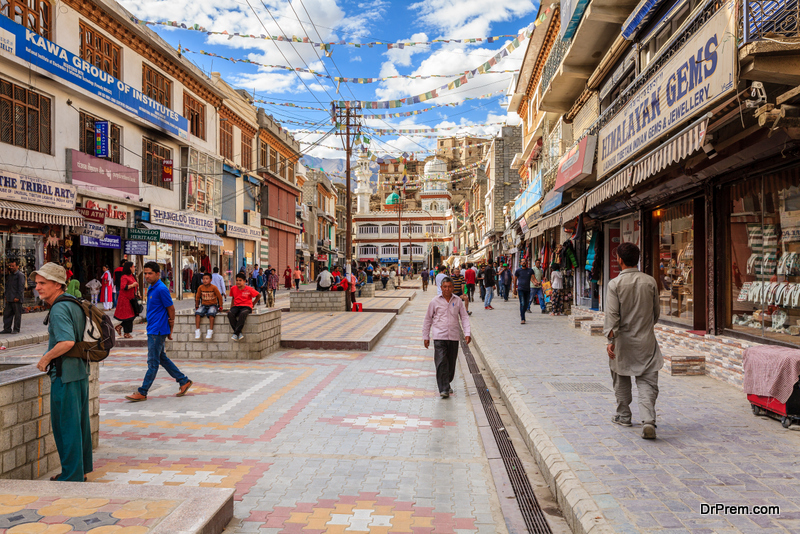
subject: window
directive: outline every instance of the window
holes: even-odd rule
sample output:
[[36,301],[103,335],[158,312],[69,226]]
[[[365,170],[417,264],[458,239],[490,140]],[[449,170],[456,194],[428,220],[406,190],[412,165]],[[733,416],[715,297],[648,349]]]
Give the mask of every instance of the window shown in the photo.
[[181,166],[184,170],[184,180],[182,180],[182,194],[185,201],[183,205],[186,209],[219,217],[222,211],[223,169],[222,159],[210,155],[185,146],[181,153]]
[[291,183],[295,184],[295,163],[289,161],[288,166],[288,179]]
[[4,80],[0,80],[0,142],[48,154],[51,154],[51,99],[23,87]]
[[142,85],[144,94],[152,99],[168,108],[171,108],[171,81],[163,75],[146,64],[143,64],[143,81]]
[[416,224],[408,224],[403,226],[403,231],[406,233],[422,233],[423,229],[422,225]]
[[269,170],[274,174],[278,174],[278,155],[277,150],[272,147],[269,147],[269,156],[270,154],[269,163]]
[[243,132],[241,132],[241,165],[244,169],[249,171],[252,170],[252,165],[253,137],[247,135]]
[[84,60],[118,79],[120,78],[120,47],[92,28],[80,22],[81,37],[80,40],[80,46],[81,56]]
[[[105,120],[91,115],[84,112],[80,112],[79,117],[80,122],[79,133],[80,137],[79,142],[79,150],[87,155],[95,156],[96,150],[95,127],[95,122]],[[121,152],[120,148],[121,130],[117,124],[110,123],[109,133],[110,156],[109,160],[115,163],[121,163]]]
[[358,233],[363,235],[364,234],[368,234],[377,235],[378,233],[379,227],[375,225],[363,225],[365,226],[360,226],[358,229]]
[[635,70],[633,65],[631,65],[629,70],[623,76],[619,83],[605,96],[601,102],[601,113],[614,103],[617,99],[630,85],[634,81],[635,75]]
[[382,255],[385,256],[396,256],[398,253],[398,248],[395,244],[395,246],[389,245],[384,245],[382,248]]
[[372,257],[377,256],[377,246],[367,245],[365,246],[359,246],[359,256],[370,256]]
[[0,14],[9,18],[42,36],[51,41],[51,10],[49,2],[45,0],[0,0]]
[[398,232],[398,226],[396,225],[387,225],[382,227],[381,232],[383,234],[397,234]]
[[[411,251],[411,255],[421,256],[423,254],[423,250],[422,246],[417,245],[413,245],[410,247]],[[407,256],[408,254],[409,256],[409,246],[404,244],[403,249],[403,255]]]
[[671,5],[662,9],[662,13],[657,14],[654,19],[660,21],[649,30],[647,36],[642,39],[642,43],[640,49],[640,72],[644,71],[647,66],[654,59],[656,55],[677,31],[687,18],[691,10],[699,4],[699,0],[680,0]]
[[220,120],[220,155],[224,158],[233,161],[233,126],[229,120]]
[[173,190],[173,182],[164,182],[162,179],[162,164],[164,159],[172,159],[172,152],[169,148],[159,144],[149,139],[143,137],[142,158],[142,182],[148,184],[167,189]]
[[265,169],[267,168],[268,164],[268,146],[266,142],[260,140],[259,149],[259,167]]
[[199,138],[204,140],[206,139],[205,118],[205,105],[184,91],[184,117],[189,121],[189,133]]

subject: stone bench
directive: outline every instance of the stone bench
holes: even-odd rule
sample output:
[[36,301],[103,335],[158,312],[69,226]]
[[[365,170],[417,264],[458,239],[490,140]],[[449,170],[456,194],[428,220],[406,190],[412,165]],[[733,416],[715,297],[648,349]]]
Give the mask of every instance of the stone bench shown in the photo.
[[574,314],[567,316],[568,323],[575,328],[581,328],[581,324],[584,322],[590,322],[594,321],[594,317],[592,315],[584,314]]
[[345,291],[304,291],[290,293],[290,310],[293,312],[341,312],[345,311]]
[[365,283],[360,290],[361,291],[360,298],[364,299],[365,298],[373,298],[375,295],[375,283]]
[[228,321],[227,310],[217,315],[212,339],[204,339],[209,325],[208,317],[201,320],[201,339],[195,339],[195,322],[193,310],[180,310],[176,315],[172,341],[167,341],[165,349],[169,357],[176,359],[259,360],[280,348],[281,334],[281,310],[272,308],[268,309],[254,309],[248,317],[242,333],[245,338],[241,341],[235,341],[231,339],[233,332]]
[[673,376],[693,376],[705,374],[705,355],[700,352],[688,350],[679,350],[671,351],[662,351],[664,362],[664,366],[661,370]]
[[603,334],[604,323],[597,321],[593,321],[582,321],[580,324],[581,332],[584,334],[594,336],[602,336]]

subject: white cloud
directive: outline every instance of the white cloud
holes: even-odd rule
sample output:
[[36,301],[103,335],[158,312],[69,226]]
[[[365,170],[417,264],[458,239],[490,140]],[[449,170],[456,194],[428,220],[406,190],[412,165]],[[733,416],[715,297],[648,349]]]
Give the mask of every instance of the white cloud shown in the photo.
[[[389,50],[384,54],[388,57],[390,62],[396,65],[408,67],[412,66],[412,56],[416,54],[425,53],[429,53],[431,51],[429,46],[409,46],[411,47],[397,48],[393,48]],[[423,33],[416,33],[407,39],[403,39],[397,42],[426,42],[429,40],[427,34]]]
[[539,0],[506,0],[489,4],[484,0],[424,0],[410,5],[408,9],[419,13],[419,22],[437,29],[443,33],[449,38],[463,38],[488,36],[492,23],[518,19],[530,15],[534,15],[539,5]]
[[361,56],[354,56],[350,58],[351,63],[352,62],[361,62],[362,60]]

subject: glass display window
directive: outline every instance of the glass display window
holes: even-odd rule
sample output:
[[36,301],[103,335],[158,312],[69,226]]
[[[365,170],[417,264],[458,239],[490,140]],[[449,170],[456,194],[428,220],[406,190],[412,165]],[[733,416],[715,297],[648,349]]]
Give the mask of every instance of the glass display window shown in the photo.
[[25,276],[28,282],[23,293],[23,305],[28,306],[36,303],[37,295],[34,290],[35,286],[30,277],[33,271],[44,263],[44,239],[42,235],[17,233],[4,232],[0,234],[0,258],[2,258],[2,277],[0,277],[0,297],[4,297],[6,281],[11,272],[7,265],[7,260],[16,260],[21,271]]
[[800,180],[793,174],[780,174],[748,179],[728,187],[730,222],[728,226],[729,266],[726,296],[728,301],[727,326],[735,331],[774,339],[778,341],[800,344]]
[[694,228],[694,200],[689,200],[682,203],[655,210],[652,215],[655,233],[652,240],[653,254],[652,260],[653,271],[652,275],[656,280],[659,291],[661,317],[693,328],[695,322],[694,295],[694,283],[695,279],[694,266],[695,255],[694,246],[695,241]]

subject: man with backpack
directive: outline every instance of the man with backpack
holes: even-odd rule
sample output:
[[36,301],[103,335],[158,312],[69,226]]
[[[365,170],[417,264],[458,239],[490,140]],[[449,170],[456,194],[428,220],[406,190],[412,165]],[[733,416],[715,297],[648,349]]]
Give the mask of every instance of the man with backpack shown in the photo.
[[[54,263],[47,263],[33,273],[40,298],[51,307],[47,321],[49,338],[48,349],[36,366],[40,371],[49,373],[51,382],[50,395],[50,406],[51,426],[61,464],[61,472],[50,480],[85,482],[85,475],[93,471],[92,444],[89,410],[89,374],[88,363],[84,358],[64,356],[77,348],[75,344],[83,341],[86,317],[83,309],[73,297],[65,294],[67,276],[64,267]],[[72,299],[75,303],[66,302]]]
[[147,294],[147,323],[148,353],[147,362],[148,368],[141,387],[134,393],[125,397],[129,401],[137,402],[147,400],[147,394],[157,374],[159,366],[163,366],[170,376],[176,380],[180,387],[176,396],[183,397],[192,385],[192,381],[187,378],[167,356],[164,347],[167,339],[172,340],[172,335],[175,319],[175,310],[169,290],[160,279],[160,267],[156,262],[152,261],[144,264],[143,273],[146,283],[150,285]]

